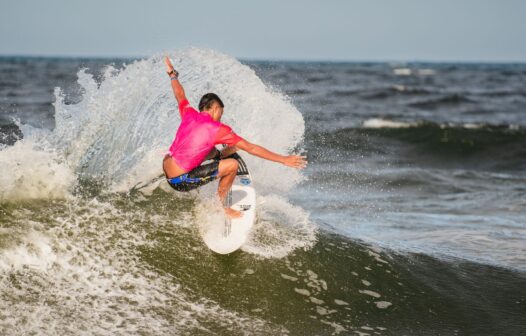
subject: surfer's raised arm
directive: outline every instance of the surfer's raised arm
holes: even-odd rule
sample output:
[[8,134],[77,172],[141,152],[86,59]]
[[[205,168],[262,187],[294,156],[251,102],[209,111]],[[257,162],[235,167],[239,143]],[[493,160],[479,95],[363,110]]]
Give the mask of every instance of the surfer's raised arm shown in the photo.
[[307,164],[306,157],[304,156],[290,155],[286,156],[278,154],[268,150],[263,147],[249,142],[245,140],[241,140],[234,146],[239,149],[243,150],[255,156],[257,156],[267,160],[274,161],[293,168],[300,169],[304,168]]
[[164,60],[167,68],[167,72],[170,77],[171,81],[171,85],[174,93],[174,95],[178,103],[181,103],[182,101],[187,99],[185,93],[184,89],[178,79],[178,77],[179,73],[175,70],[168,56],[165,56]]

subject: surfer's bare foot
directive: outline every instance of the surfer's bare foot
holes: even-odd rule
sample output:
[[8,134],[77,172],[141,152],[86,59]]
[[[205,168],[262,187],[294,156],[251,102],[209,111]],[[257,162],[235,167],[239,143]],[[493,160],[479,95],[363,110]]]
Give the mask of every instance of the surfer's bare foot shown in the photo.
[[235,218],[239,218],[243,216],[242,212],[235,210],[231,208],[225,208],[225,213],[228,217],[233,219]]

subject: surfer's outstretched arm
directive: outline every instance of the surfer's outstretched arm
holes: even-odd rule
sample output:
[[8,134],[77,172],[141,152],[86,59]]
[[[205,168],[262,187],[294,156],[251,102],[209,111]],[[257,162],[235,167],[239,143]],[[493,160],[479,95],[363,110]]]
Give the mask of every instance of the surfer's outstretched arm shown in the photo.
[[182,101],[187,99],[185,95],[185,93],[184,89],[178,79],[178,73],[174,68],[168,56],[165,56],[164,60],[167,68],[168,75],[170,76],[172,89],[173,89],[174,95],[178,103]]
[[251,154],[262,158],[268,160],[280,163],[293,168],[300,169],[304,168],[307,164],[306,157],[304,156],[290,155],[286,156],[275,153],[263,147],[249,142],[245,140],[240,140],[236,145],[236,147],[247,152]]

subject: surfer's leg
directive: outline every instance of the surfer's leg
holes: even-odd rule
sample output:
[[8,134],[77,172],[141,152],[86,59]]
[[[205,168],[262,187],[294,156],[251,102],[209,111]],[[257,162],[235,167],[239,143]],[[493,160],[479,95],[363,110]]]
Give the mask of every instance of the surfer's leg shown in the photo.
[[[220,179],[218,189],[218,195],[221,201],[224,202],[225,198],[233,183],[237,173],[239,164],[237,160],[229,158],[231,159],[224,159],[219,162],[218,176]],[[230,208],[226,208],[225,211],[227,215],[233,218],[241,217],[241,212]]]

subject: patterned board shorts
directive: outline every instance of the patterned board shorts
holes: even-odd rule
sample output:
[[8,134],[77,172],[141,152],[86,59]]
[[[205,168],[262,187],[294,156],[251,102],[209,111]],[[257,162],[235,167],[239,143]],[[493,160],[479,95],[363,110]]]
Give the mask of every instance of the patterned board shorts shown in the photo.
[[215,160],[211,163],[199,166],[195,168],[189,172],[173,178],[167,179],[168,182],[172,188],[178,191],[185,192],[195,189],[208,183],[212,181],[217,177],[218,173],[219,160]]

